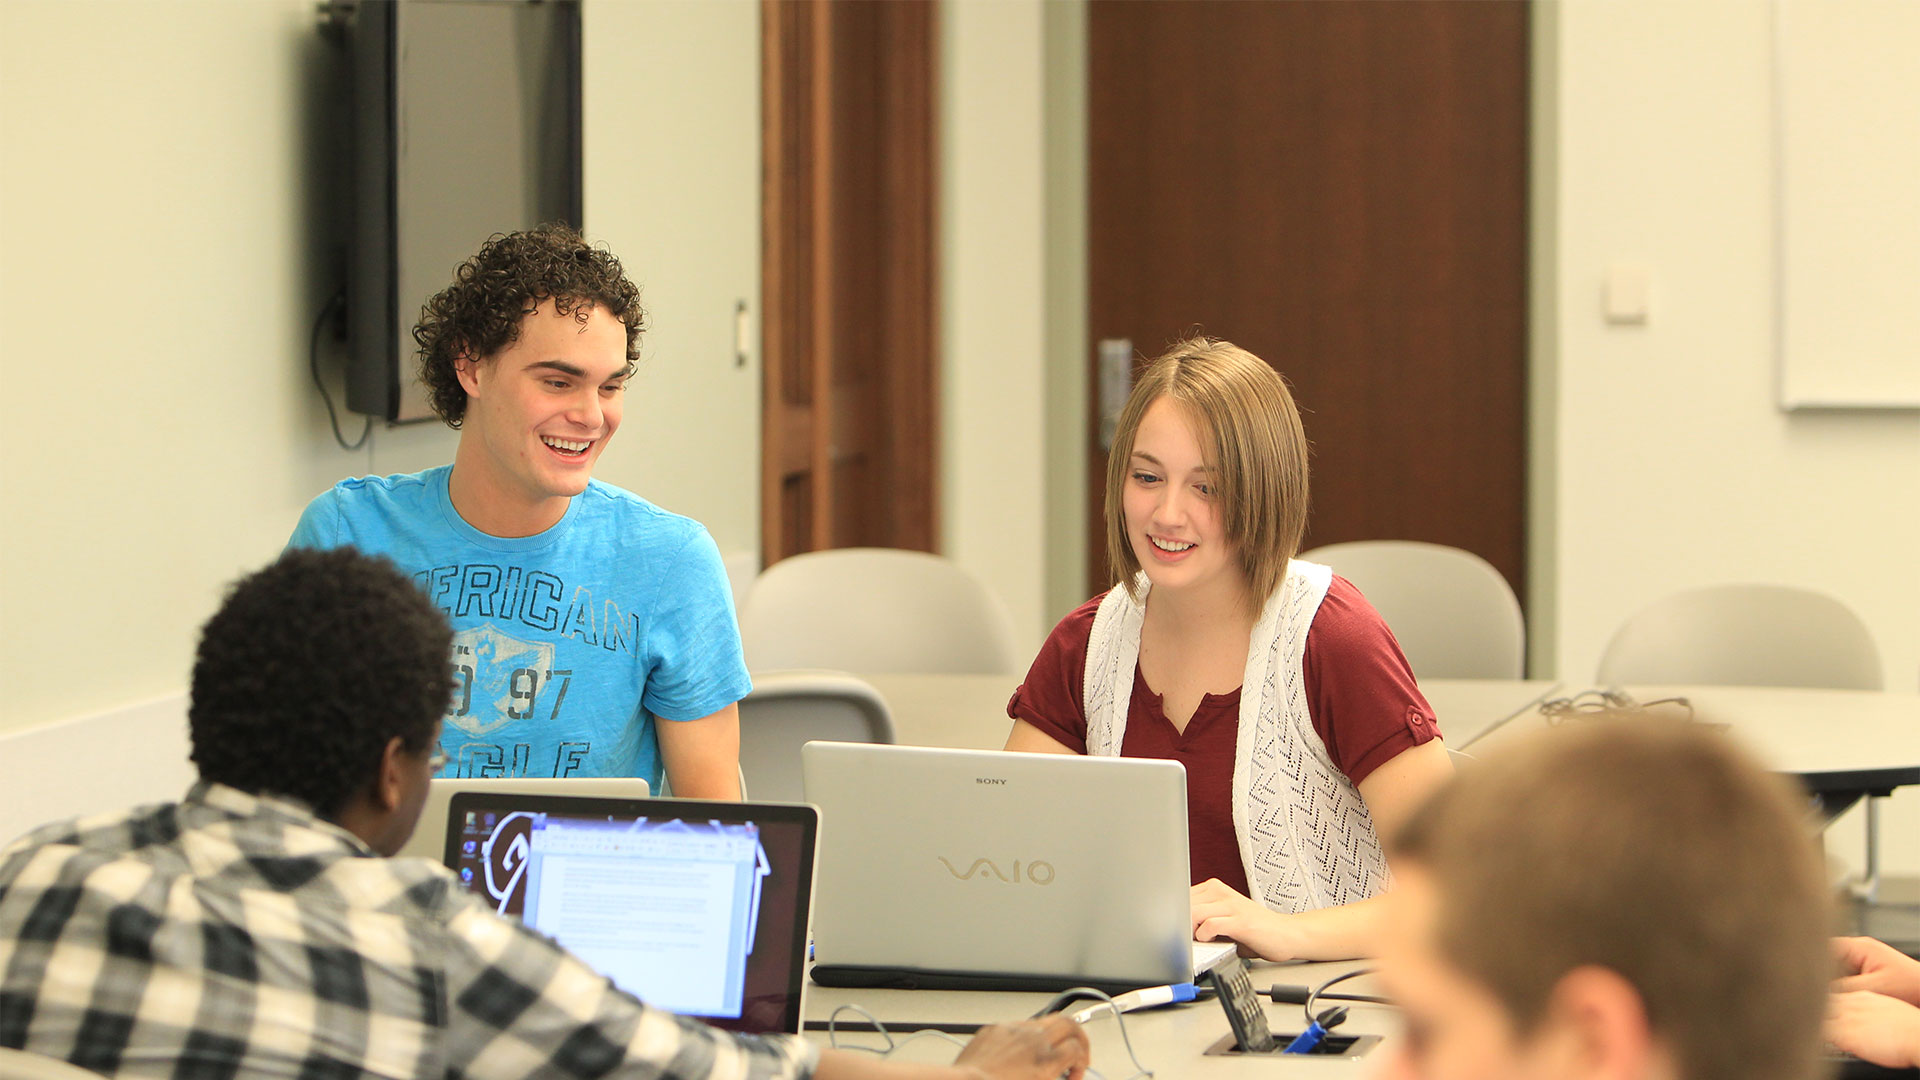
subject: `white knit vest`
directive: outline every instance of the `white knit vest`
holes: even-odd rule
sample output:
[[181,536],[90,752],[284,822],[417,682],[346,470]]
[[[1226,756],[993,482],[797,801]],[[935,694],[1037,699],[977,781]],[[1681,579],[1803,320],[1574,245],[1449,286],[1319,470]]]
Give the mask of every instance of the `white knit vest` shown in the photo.
[[[1293,913],[1347,904],[1382,893],[1391,882],[1383,852],[1369,813],[1356,788],[1332,761],[1311,722],[1302,665],[1307,633],[1333,577],[1328,566],[1293,560],[1280,588],[1268,599],[1252,631],[1242,686],[1232,786],[1232,810],[1240,855],[1253,898],[1274,911]],[[1138,580],[1139,601],[1116,586],[1099,604],[1089,640],[1083,691],[1089,755],[1118,756],[1123,744],[1149,586],[1144,574]]]

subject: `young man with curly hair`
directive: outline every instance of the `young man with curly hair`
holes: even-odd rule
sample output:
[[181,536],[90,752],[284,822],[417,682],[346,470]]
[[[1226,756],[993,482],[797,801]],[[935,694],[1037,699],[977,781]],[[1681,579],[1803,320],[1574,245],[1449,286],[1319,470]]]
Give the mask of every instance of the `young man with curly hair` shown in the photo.
[[1078,1079],[1087,1061],[1087,1037],[1066,1017],[985,1030],[950,1067],[899,1065],[814,1047],[797,1036],[741,1037],[645,1006],[545,937],[499,915],[427,860],[380,858],[402,846],[417,817],[434,763],[436,732],[452,683],[446,659],[452,635],[444,616],[391,562],[348,551],[294,551],[238,584],[203,632],[192,677],[189,734],[200,779],[181,802],[47,826],[0,850],[0,1046],[65,1059],[104,1076],[310,1080],[370,1076],[486,1080],[542,1076],[665,1080],[1039,1080]]
[[490,239],[425,306],[416,330],[421,374],[437,414],[461,433],[453,464],[419,473],[345,480],[309,504],[289,543],[296,547],[351,546],[389,556],[411,575],[453,622],[455,687],[443,739],[450,776],[640,776],[659,789],[664,773],[676,795],[737,799],[738,721],[735,703],[750,690],[725,573],[717,548],[703,526],[591,477],[594,464],[621,423],[625,383],[635,370],[643,318],[637,290],[615,257],[564,226],[552,225]]

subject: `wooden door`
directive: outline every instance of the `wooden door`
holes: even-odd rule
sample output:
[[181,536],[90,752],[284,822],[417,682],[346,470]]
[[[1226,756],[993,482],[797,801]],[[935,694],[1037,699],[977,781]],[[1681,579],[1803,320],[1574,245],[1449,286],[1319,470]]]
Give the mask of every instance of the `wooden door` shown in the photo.
[[[1232,2],[1148,3],[1096,0],[1089,9],[1089,353],[1100,339],[1127,339],[1145,357],[1194,330],[1233,341],[1266,359],[1291,380],[1314,454],[1308,546],[1355,539],[1420,539],[1466,548],[1491,561],[1524,597],[1527,9],[1519,2]],[[1107,586],[1100,507],[1105,455],[1096,414],[1089,419],[1092,588]],[[1097,369],[1089,379],[1098,412]]]
[[933,551],[937,534],[933,61],[933,6],[928,0],[770,0],[762,6],[764,61],[764,216],[763,565],[800,552],[843,546],[881,546]]

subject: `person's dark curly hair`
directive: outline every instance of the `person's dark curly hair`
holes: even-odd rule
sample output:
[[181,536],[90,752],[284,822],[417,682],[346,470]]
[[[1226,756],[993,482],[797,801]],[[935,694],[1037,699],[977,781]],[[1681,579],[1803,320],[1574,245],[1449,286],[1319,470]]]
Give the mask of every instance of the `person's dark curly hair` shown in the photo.
[[451,627],[421,589],[389,560],[347,549],[322,551],[296,549],[235,584],[218,612],[204,625],[193,669],[189,715],[191,756],[202,778],[250,792],[290,796],[333,818],[374,781],[387,742],[397,735],[410,752],[426,751],[452,695]]
[[523,232],[495,235],[456,270],[454,282],[427,301],[412,332],[418,347],[419,372],[436,413],[452,428],[462,426],[468,398],[457,377],[455,361],[463,355],[484,359],[517,341],[524,317],[535,312],[542,301],[552,300],[559,314],[572,314],[583,326],[595,305],[619,319],[626,326],[626,376],[636,369],[644,317],[637,287],[625,276],[620,261],[608,251],[590,246],[573,228],[561,223],[548,223]]

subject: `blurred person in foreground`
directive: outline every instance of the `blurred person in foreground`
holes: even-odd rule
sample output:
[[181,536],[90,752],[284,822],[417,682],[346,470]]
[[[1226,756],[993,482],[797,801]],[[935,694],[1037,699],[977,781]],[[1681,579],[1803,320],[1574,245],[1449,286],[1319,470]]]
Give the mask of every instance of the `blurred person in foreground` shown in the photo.
[[1817,851],[1803,819],[1804,800],[1786,779],[1765,771],[1721,734],[1691,724],[1626,719],[1547,731],[1507,756],[1469,767],[1408,820],[1389,845],[1399,875],[1381,958],[1381,977],[1405,1012],[1405,1033],[1387,1064],[1386,1076],[1488,1080],[1528,1077],[1694,1080],[1807,1080],[1821,1071],[1821,1014],[1832,963],[1827,944],[1831,904]]
[[544,936],[497,914],[429,860],[391,858],[412,832],[436,767],[440,720],[452,689],[450,624],[426,594],[388,560],[346,550],[295,550],[238,583],[202,632],[191,681],[191,754],[201,777],[180,802],[44,826],[0,852],[0,1046],[61,1058],[105,1076],[261,1078],[435,1077],[633,1077],[648,1080],[1077,1080],[1087,1063],[1086,1035],[1066,1017],[985,1029],[950,1066],[904,1065],[817,1047],[796,1035],[738,1036],[644,1005]]

